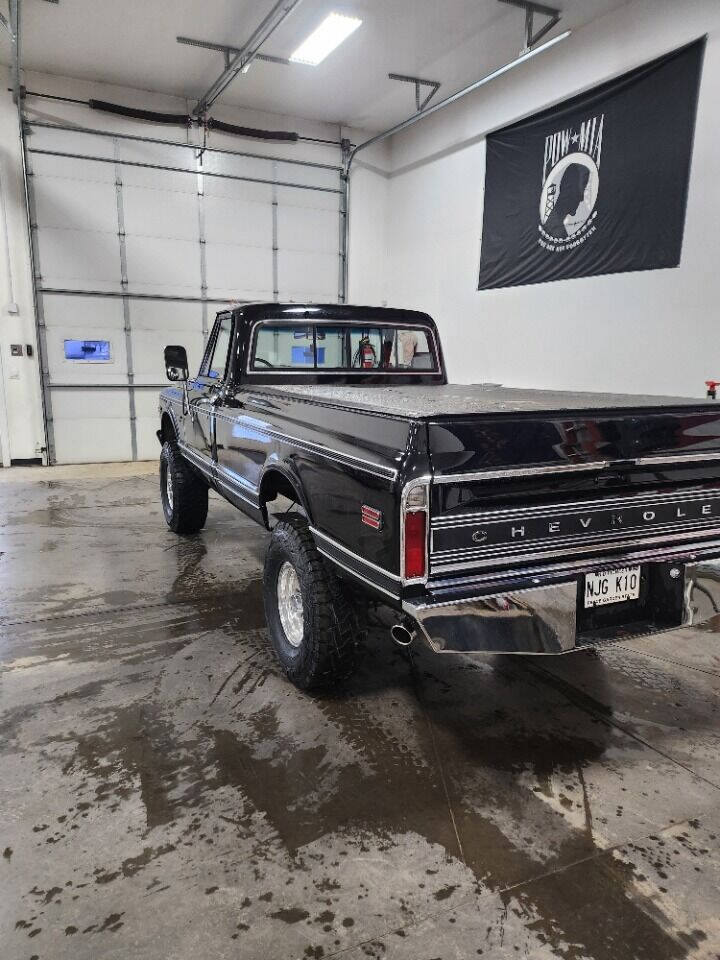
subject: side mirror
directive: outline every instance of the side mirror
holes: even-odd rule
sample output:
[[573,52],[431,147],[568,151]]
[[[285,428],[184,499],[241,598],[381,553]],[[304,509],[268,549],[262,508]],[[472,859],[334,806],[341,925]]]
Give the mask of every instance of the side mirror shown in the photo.
[[187,355],[184,346],[180,345],[167,345],[164,351],[164,358],[167,378],[171,381],[187,381],[189,377]]

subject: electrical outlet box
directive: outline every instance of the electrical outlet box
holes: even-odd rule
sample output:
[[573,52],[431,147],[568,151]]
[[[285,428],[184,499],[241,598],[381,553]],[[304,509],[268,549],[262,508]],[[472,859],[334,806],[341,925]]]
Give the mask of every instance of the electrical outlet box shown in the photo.
[[11,344],[10,347],[11,356],[15,357],[19,357],[23,356],[23,348],[22,344]]

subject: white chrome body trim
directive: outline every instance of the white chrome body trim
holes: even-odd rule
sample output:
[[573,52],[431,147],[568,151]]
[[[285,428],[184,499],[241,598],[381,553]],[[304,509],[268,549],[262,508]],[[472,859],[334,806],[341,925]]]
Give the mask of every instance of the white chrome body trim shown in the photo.
[[[720,539],[686,544],[676,544],[665,547],[624,553],[616,557],[609,558],[605,555],[539,566],[516,568],[490,572],[484,571],[472,576],[432,581],[431,588],[437,590],[459,587],[471,584],[481,586],[484,581],[493,583],[521,579],[528,579],[535,585],[540,584],[542,576],[564,577],[597,570],[609,566],[622,566],[640,563],[669,561],[681,557],[695,561],[694,552],[715,553],[720,557]],[[501,587],[492,593],[503,593]]]
[[234,471],[215,461],[215,468],[230,484],[234,483],[248,492],[258,496],[259,488],[248,480],[242,477]]
[[324,540],[334,548],[351,557],[360,563],[372,569],[380,574],[400,583],[401,579],[399,575],[377,565],[360,556],[313,526],[309,526],[310,531],[315,537],[319,537]]
[[[273,439],[293,445],[308,452],[312,452],[336,462],[343,463],[356,469],[387,479],[394,480],[398,473],[397,469],[378,464],[353,455],[338,451],[317,442],[290,436],[279,431],[270,425],[256,424],[255,429]],[[215,411],[216,418],[230,423],[236,423],[247,418],[243,415],[234,417]]]
[[[451,559],[447,562],[431,562],[431,570],[432,574],[466,570],[474,568],[487,567],[513,561],[541,560],[545,557],[551,557],[558,552],[557,548],[509,556],[500,556],[455,562]],[[694,529],[686,533],[670,533],[666,536],[643,539],[642,545],[648,545],[664,543],[671,547],[674,543],[668,543],[669,538],[675,543],[696,538],[699,530]],[[634,537],[630,540],[618,540],[604,546],[619,549],[638,545],[638,538]],[[591,553],[598,549],[598,543],[566,549],[569,554]],[[707,528],[706,533],[709,537],[720,535],[720,528]],[[606,556],[597,562],[607,565],[611,561],[620,559]]]
[[561,473],[587,472],[605,469],[611,465],[612,461],[603,460],[589,463],[567,464],[561,464],[554,466],[545,466],[501,469],[463,473],[445,474],[436,474],[433,479],[434,484],[442,484],[472,482],[486,480],[498,480],[549,475]]
[[[202,455],[185,444],[178,443],[180,450],[192,463],[206,474],[210,480],[225,488],[257,510],[259,506],[257,498],[253,500],[246,494],[256,491],[256,488],[247,488],[243,491],[238,482],[233,482],[226,469]],[[222,472],[223,476],[218,475]]]
[[507,521],[533,518],[538,516],[550,518],[577,510],[587,513],[607,510],[670,504],[676,501],[715,499],[720,498],[720,486],[706,491],[699,488],[686,488],[666,493],[644,493],[620,497],[611,497],[592,500],[574,501],[526,507],[492,509],[456,516],[440,517],[432,521],[433,529],[445,529],[468,526],[475,526],[482,522]]
[[319,553],[320,553],[333,563],[340,567],[348,573],[360,580],[374,589],[396,600],[400,599],[399,594],[394,594],[390,591],[367,579],[358,572],[342,563],[328,553],[320,546],[316,545]]
[[489,480],[498,480],[600,470],[611,468],[618,468],[638,466],[671,466],[686,463],[700,463],[720,460],[720,451],[709,451],[705,453],[640,457],[623,460],[601,460],[583,463],[576,463],[517,468],[498,469],[483,471],[473,471],[466,473],[442,474],[434,476],[433,483],[440,484],[470,482]]
[[641,466],[645,465],[650,466],[654,465],[663,466],[667,464],[700,463],[706,461],[715,461],[720,460],[720,452],[714,451],[710,451],[703,453],[656,456],[648,456],[640,457],[635,460],[635,464]]

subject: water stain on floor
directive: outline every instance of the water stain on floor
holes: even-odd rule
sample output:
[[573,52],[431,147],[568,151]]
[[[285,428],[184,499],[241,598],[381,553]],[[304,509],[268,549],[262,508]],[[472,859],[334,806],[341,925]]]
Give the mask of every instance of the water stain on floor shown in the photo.
[[[0,633],[1,824],[0,925],[9,956],[72,957],[196,956],[394,958],[531,956],[605,960],[718,956],[720,943],[716,906],[720,889],[720,762],[696,774],[684,757],[716,752],[720,671],[710,632],[686,631],[668,660],[648,643],[649,654],[611,648],[594,658],[579,654],[557,666],[500,658],[437,657],[421,647],[406,653],[391,645],[385,629],[372,628],[357,675],[336,694],[311,697],[290,686],[273,657],[264,627],[260,565],[265,535],[216,499],[205,532],[186,540],[167,539],[150,482],[124,480],[122,497],[106,485],[77,491],[83,526],[68,508],[68,492],[37,485],[21,495],[25,512],[14,525],[31,539],[3,538],[2,586],[23,585]],[[48,561],[39,571],[34,565],[33,543]],[[71,558],[84,550],[77,580]]]

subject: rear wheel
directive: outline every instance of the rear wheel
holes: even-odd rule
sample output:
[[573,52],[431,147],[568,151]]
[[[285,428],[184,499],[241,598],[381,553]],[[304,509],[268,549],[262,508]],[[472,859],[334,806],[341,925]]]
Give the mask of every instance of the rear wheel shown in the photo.
[[164,516],[169,528],[177,534],[186,535],[197,533],[205,525],[208,509],[208,487],[193,471],[181,454],[176,444],[167,441],[163,444],[160,460],[160,489]]
[[273,648],[288,678],[297,686],[304,689],[331,687],[349,676],[354,668],[356,648],[359,632],[354,612],[344,595],[337,577],[326,566],[316,548],[305,519],[297,516],[288,516],[275,527],[265,561],[264,578],[264,598],[267,621]]

